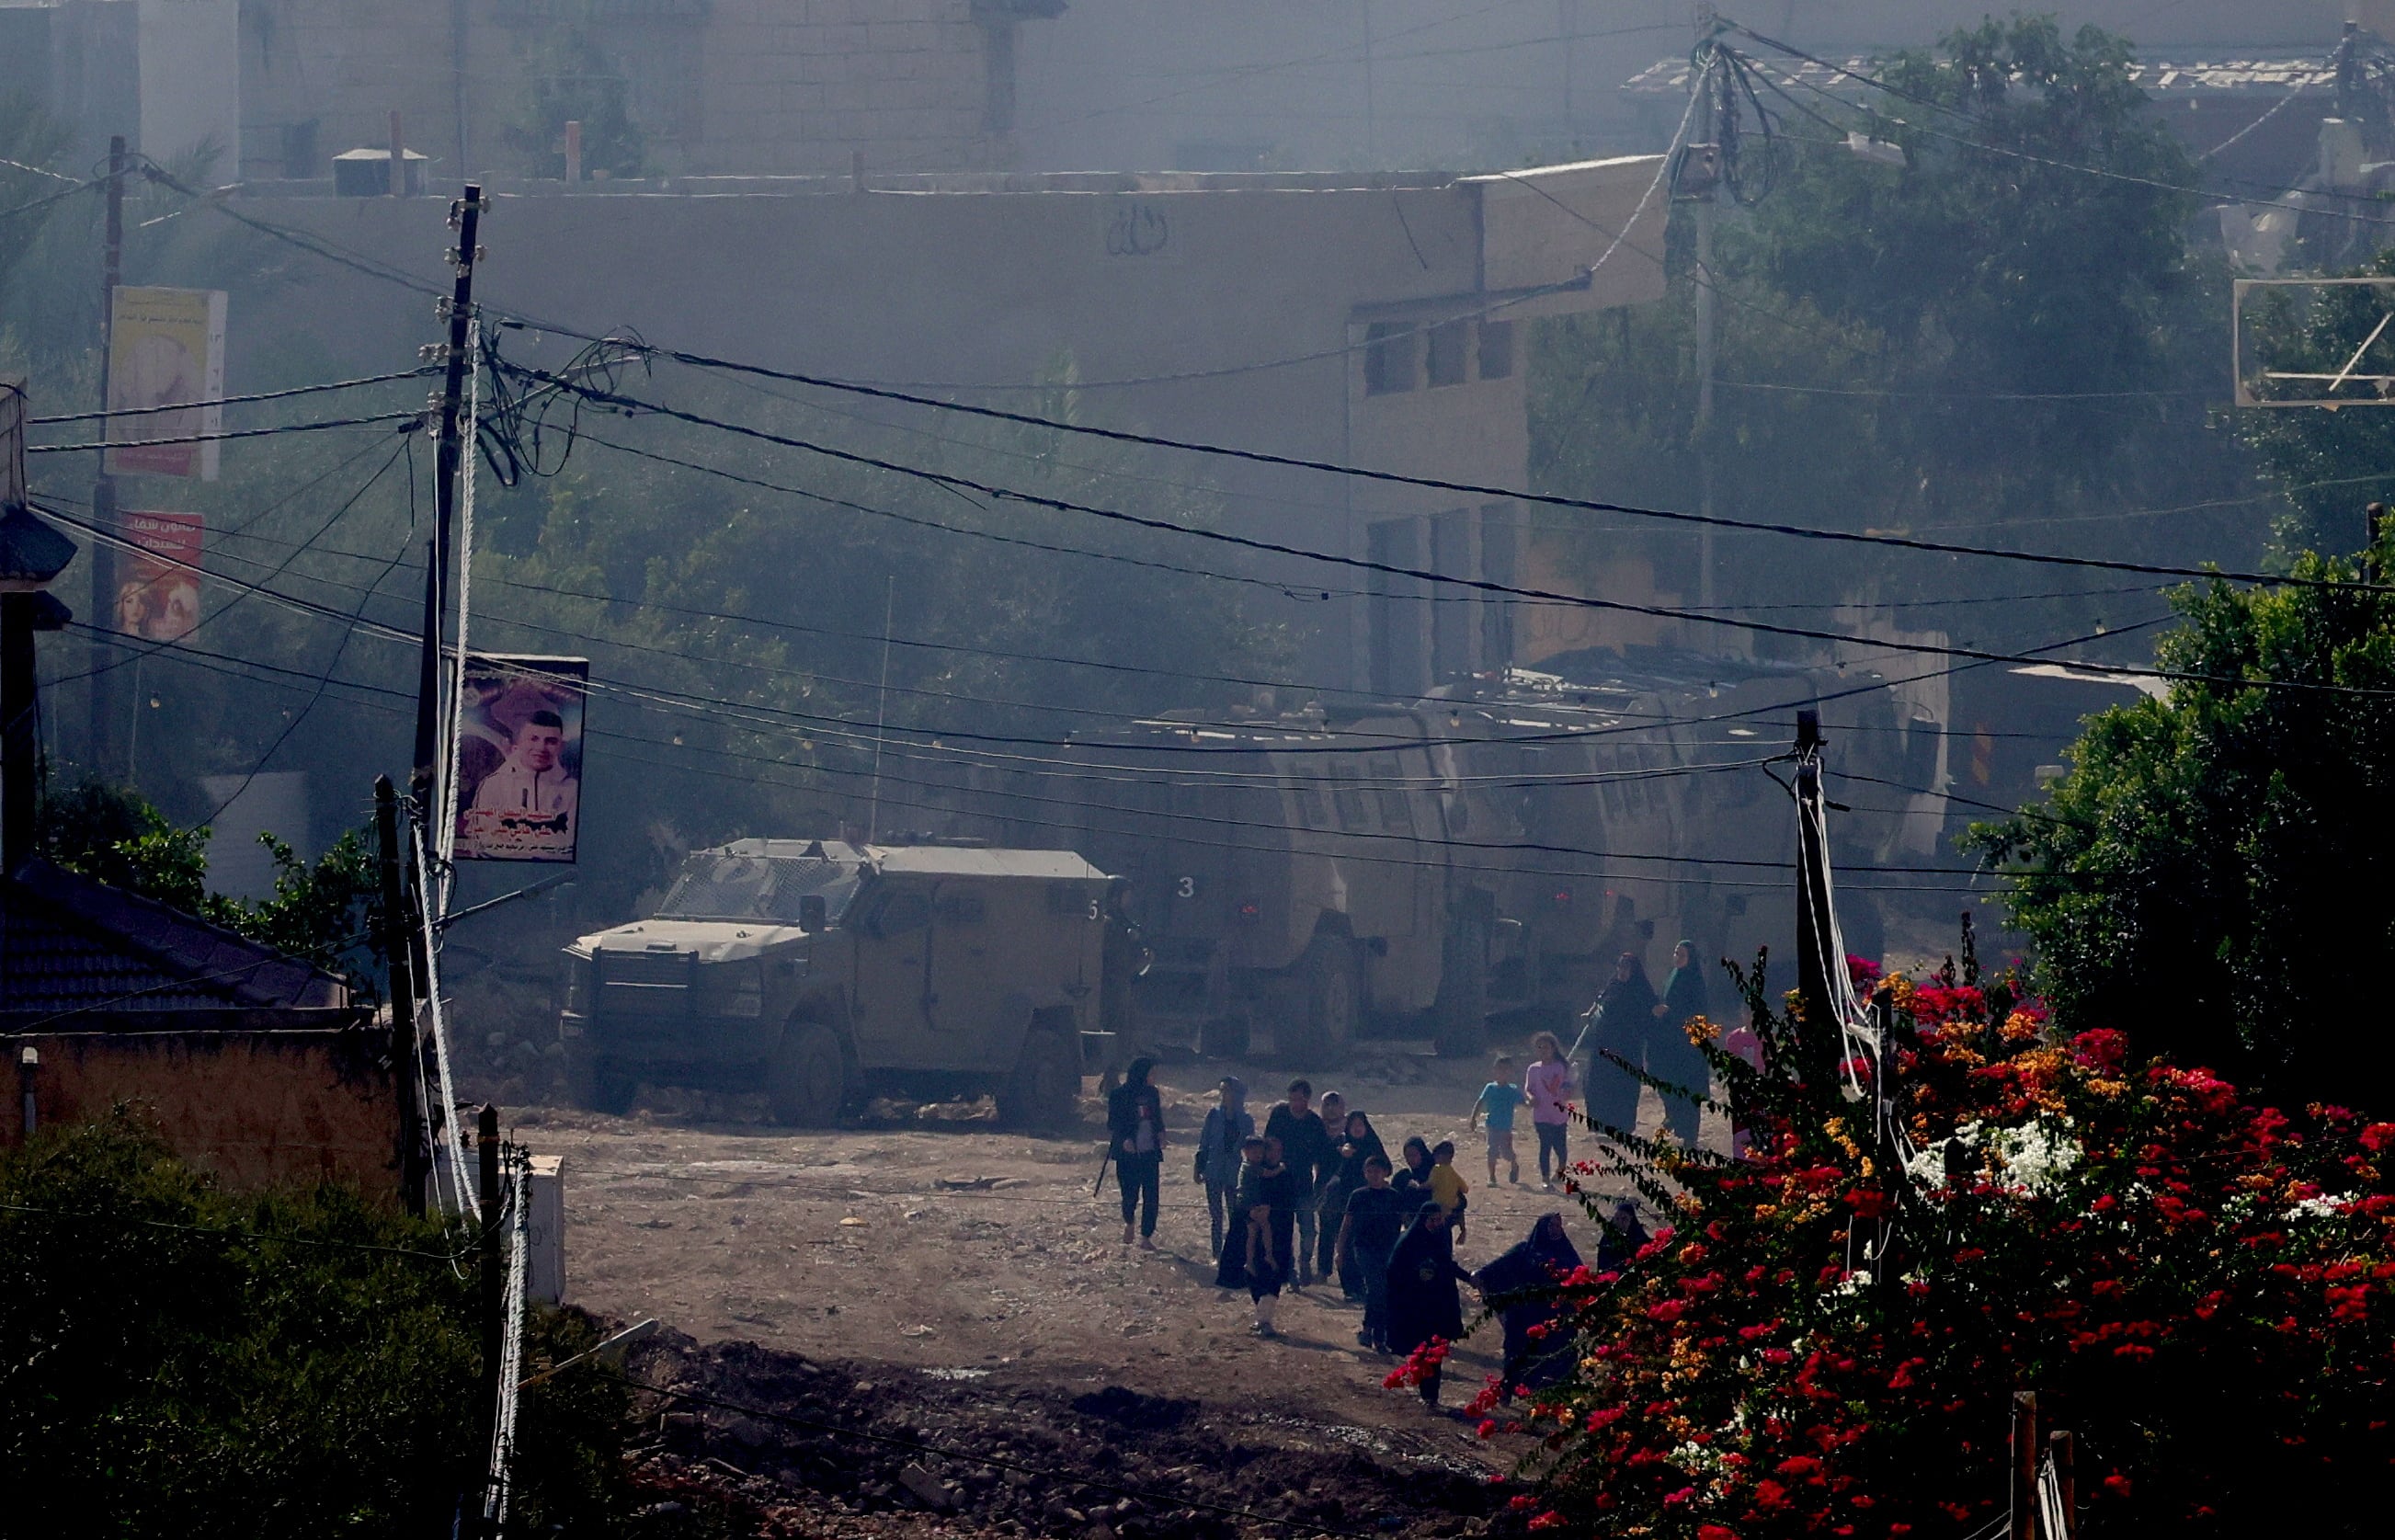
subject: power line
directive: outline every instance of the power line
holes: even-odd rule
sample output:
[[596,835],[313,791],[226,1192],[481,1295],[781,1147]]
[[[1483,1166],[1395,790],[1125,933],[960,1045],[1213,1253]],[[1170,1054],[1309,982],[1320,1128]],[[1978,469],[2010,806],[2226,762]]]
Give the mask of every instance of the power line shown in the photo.
[[68,444],[27,445],[24,451],[28,454],[84,452],[171,445],[201,444],[364,426],[378,426],[395,423],[421,424],[422,415],[419,411],[318,420],[240,430],[230,430],[143,439],[120,439]]
[[[631,341],[617,342],[627,351],[665,356],[695,367],[756,375],[796,384],[1119,443],[1185,452],[1468,496],[1802,538],[2160,577],[2322,587],[2395,592],[2395,587],[2304,580],[2216,568],[2179,566],[1940,542],[1885,533],[1844,531],[1589,499],[1395,472],[1108,428],[727,360]],[[928,473],[697,416],[595,389],[514,364],[507,367],[608,401],[720,429],[750,433],[789,446],[918,475]],[[954,477],[940,478],[995,496],[1009,495]],[[1583,604],[1596,602],[1532,592],[1523,595]],[[1329,561],[1354,561],[1304,552]]]
[[[364,387],[419,378],[434,372],[430,366],[403,371],[293,387],[281,390],[167,405],[134,406],[114,405],[105,410],[28,418],[28,425],[37,426],[266,402]],[[154,441],[173,444],[180,440]]]
[[[1333,553],[1033,493],[838,448],[588,386],[572,384],[569,388],[598,401],[989,497],[1193,538],[1270,554],[1504,596],[1840,644],[1995,662],[2042,661],[2024,655],[1951,644],[1872,639],[1839,631],[1704,614],[1680,607],[1568,594]],[[1772,526],[1693,514],[1662,514],[1657,516],[1829,538],[2008,557],[2050,564],[2371,593],[2395,592],[2386,585],[2253,575],[1939,545],[1897,538]],[[2395,690],[2285,679],[2238,679],[2135,665],[2072,664],[2117,675],[2173,682],[2266,685],[2326,694],[2375,696],[2395,694]],[[1356,470],[1351,473],[1493,497],[1518,496],[1502,490]],[[1549,498],[1606,511],[1624,511],[1620,506]],[[1230,453],[1293,464],[1306,463],[1240,451]],[[959,410],[1011,417],[989,408],[956,406]]]

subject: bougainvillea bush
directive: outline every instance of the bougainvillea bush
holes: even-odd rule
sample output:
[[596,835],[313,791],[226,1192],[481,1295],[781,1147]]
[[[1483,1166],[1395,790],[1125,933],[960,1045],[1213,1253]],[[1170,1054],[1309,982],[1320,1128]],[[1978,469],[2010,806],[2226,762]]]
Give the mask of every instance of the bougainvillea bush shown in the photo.
[[1518,1500],[1538,1531],[1725,1540],[1792,1535],[1972,1537],[2005,1516],[2011,1393],[2034,1389],[2044,1426],[2076,1433],[2080,1508],[2091,1534],[2385,1533],[2395,1480],[2395,1129],[2328,1105],[2284,1110],[2256,1105],[2207,1070],[2144,1057],[2117,1031],[2058,1036],[2012,975],[1982,976],[1967,963],[1927,978],[1868,978],[1895,1019],[1886,1089],[1901,1144],[1879,1135],[1871,1069],[1796,1008],[1767,1010],[1757,976],[1747,994],[1761,1054],[1707,1049],[1749,1148],[1730,1157],[1631,1140],[1619,1168],[1640,1182],[1669,1225],[1620,1274],[1576,1274],[1564,1293],[1579,1365],[1565,1382],[1519,1399],[1484,1393],[1478,1410],[1542,1437],[1535,1494]]

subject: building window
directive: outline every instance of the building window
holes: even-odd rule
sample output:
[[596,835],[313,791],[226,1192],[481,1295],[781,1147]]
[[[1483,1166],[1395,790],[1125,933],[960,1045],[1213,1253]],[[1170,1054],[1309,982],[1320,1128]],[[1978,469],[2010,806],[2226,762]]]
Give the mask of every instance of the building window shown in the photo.
[[1408,323],[1373,323],[1367,326],[1365,356],[1365,394],[1375,395],[1409,392],[1417,388],[1418,328]]
[[1507,321],[1482,321],[1478,326],[1479,349],[1479,377],[1484,379],[1508,378],[1514,371],[1514,323]]
[[[1379,695],[1408,697],[1423,692],[1424,641],[1419,580],[1396,573],[1377,569],[1370,574],[1368,621],[1370,687]],[[1367,527],[1368,557],[1377,566],[1420,570],[1422,538],[1417,519],[1401,518],[1373,522]]]
[[[1480,574],[1485,580],[1510,587],[1519,582],[1518,529],[1514,505],[1502,502],[1484,505],[1480,511]],[[1515,658],[1515,613],[1512,602],[1501,594],[1487,594],[1480,604],[1483,668],[1494,671],[1512,668]]]
[[1467,350],[1469,341],[1470,323],[1463,321],[1454,321],[1434,325],[1428,329],[1428,382],[1433,388],[1462,384],[1467,379]]
[[284,126],[281,132],[282,149],[282,176],[288,180],[318,177],[321,163],[317,153],[318,123],[314,118]]
[[[1467,675],[1472,671],[1471,639],[1475,605],[1471,590],[1444,584],[1431,596],[1431,673],[1434,685]],[[1459,510],[1438,513],[1429,520],[1434,570],[1443,578],[1467,579],[1474,576],[1472,546],[1472,513]]]

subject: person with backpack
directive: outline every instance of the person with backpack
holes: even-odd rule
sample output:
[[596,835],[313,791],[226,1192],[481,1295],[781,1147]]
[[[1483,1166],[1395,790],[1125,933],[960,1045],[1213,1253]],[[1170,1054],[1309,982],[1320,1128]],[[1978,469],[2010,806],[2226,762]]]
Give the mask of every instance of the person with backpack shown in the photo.
[[1193,1167],[1193,1181],[1201,1184],[1206,1191],[1211,1229],[1211,1255],[1219,1260],[1228,1237],[1241,1233],[1235,1203],[1240,1175],[1243,1144],[1256,1133],[1253,1117],[1245,1109],[1246,1086],[1238,1077],[1226,1075],[1218,1082],[1218,1106],[1210,1109],[1200,1132]]

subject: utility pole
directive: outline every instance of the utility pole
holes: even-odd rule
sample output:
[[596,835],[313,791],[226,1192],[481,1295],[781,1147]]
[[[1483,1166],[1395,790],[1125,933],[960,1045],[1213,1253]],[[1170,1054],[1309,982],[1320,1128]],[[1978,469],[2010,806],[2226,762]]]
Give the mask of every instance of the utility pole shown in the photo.
[[1843,958],[1834,957],[1820,758],[1823,742],[1818,710],[1799,710],[1793,756],[1795,762],[1794,792],[1798,815],[1797,899],[1798,1001],[1801,1016],[1802,1075],[1808,1082],[1833,1070],[1843,1041],[1831,969],[1845,966]]
[[[105,214],[99,350],[99,440],[104,446],[110,439],[109,409],[112,378],[113,300],[122,277],[124,179],[128,166],[126,137],[117,134],[110,141]],[[108,467],[108,450],[103,446],[91,497],[93,523],[101,537],[92,541],[92,622],[105,633],[115,630],[117,558],[110,540],[118,533],[117,488]],[[116,734],[122,694],[119,670],[97,661],[87,683],[88,752],[90,772],[105,778],[116,766]]]
[[457,232],[458,245],[447,254],[455,273],[452,295],[440,312],[448,323],[448,339],[442,353],[445,365],[435,472],[436,520],[429,553],[412,788],[427,818],[439,816],[443,752],[441,655],[453,524],[462,466],[461,416],[466,370],[474,364],[468,354],[474,269],[481,253],[477,242],[483,204],[479,183],[468,182],[451,211],[449,225]]
[[[1698,0],[1690,93],[1699,99],[1691,119],[1693,138],[1684,152],[1684,171],[1701,162],[1700,186],[1683,176],[1685,194],[1694,196],[1698,402],[1689,443],[1698,461],[1700,513],[1709,520],[1714,512],[1714,457],[1712,436],[1718,324],[1714,264],[1714,215],[1724,150],[1719,126],[1718,65],[1714,42],[1721,27],[1711,0]],[[1698,526],[1699,606],[1709,612],[1716,603],[1714,529],[1708,522]]]
[[487,1103],[480,1110],[478,1125],[479,1182],[482,1228],[479,1260],[483,1310],[482,1352],[482,1403],[487,1420],[483,1446],[489,1449],[496,1435],[505,1325],[505,1286],[500,1239],[500,1158],[497,1109]]
[[389,777],[377,777],[374,789],[381,917],[381,938],[388,963],[392,1029],[391,1052],[400,1118],[398,1158],[404,1203],[411,1216],[423,1216],[430,1150],[430,1125],[415,1100],[419,1051],[412,964],[412,932],[405,903],[396,791]]

